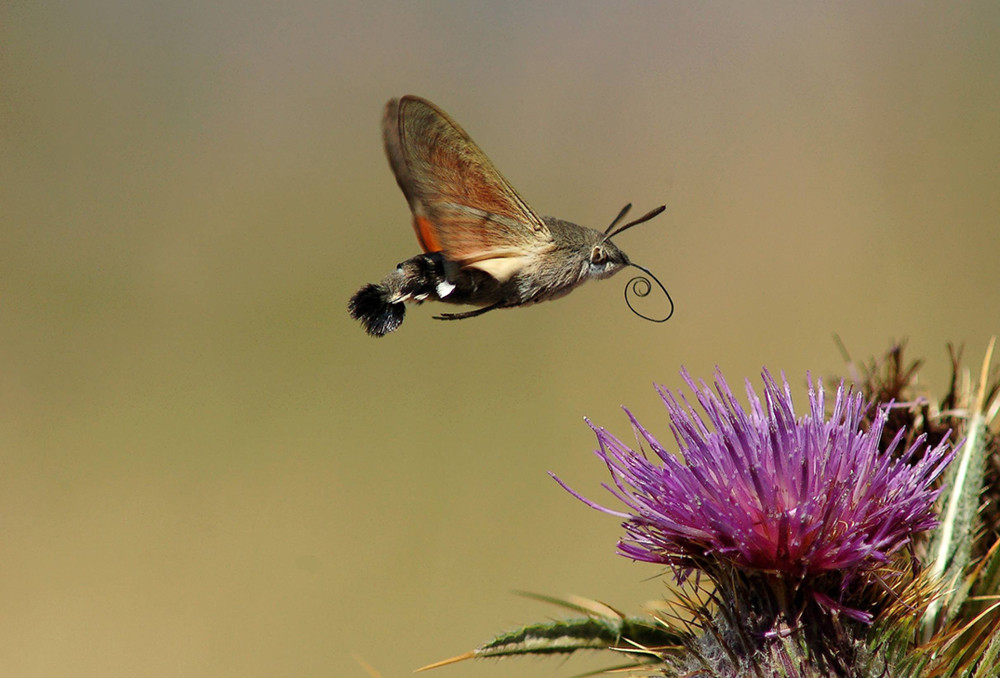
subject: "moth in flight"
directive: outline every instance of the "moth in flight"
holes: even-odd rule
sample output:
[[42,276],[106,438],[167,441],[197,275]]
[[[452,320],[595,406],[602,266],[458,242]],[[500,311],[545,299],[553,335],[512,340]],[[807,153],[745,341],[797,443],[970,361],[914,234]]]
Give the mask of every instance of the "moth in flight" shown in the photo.
[[[663,205],[632,221],[619,226],[632,205],[626,205],[606,230],[602,232],[552,217],[540,217],[524,201],[459,125],[431,102],[412,95],[388,101],[383,120],[383,138],[389,162],[412,213],[415,232],[423,253],[402,262],[379,283],[365,285],[349,300],[349,312],[371,336],[380,337],[397,329],[405,317],[405,304],[432,301],[477,306],[476,310],[434,316],[445,321],[471,318],[496,309],[521,306],[562,297],[587,280],[608,278],[629,265],[645,273],[630,280],[624,293],[630,310],[649,321],[664,322],[673,314],[673,302],[663,285],[646,269],[631,262],[611,238],[662,213]],[[652,288],[651,277],[670,302],[670,311],[662,318],[646,316],[634,309],[628,295],[647,296]]]

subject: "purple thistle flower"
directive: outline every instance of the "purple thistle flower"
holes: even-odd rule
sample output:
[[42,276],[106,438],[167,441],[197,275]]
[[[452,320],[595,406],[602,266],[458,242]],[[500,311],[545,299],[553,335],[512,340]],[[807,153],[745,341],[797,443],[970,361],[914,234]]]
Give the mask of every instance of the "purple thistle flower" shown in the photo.
[[[763,401],[746,382],[749,411],[741,407],[718,370],[714,390],[681,371],[705,415],[700,415],[685,397],[658,387],[669,414],[679,456],[666,449],[626,410],[635,430],[657,456],[655,463],[605,430],[592,425],[601,447],[596,453],[607,463],[615,485],[604,485],[630,509],[624,513],[605,508],[564,487],[588,505],[624,519],[625,537],[619,543],[619,553],[635,560],[667,564],[682,581],[692,570],[702,571],[719,584],[731,585],[734,576],[795,583],[789,591],[803,593],[828,611],[836,611],[865,622],[871,615],[841,604],[846,590],[859,576],[889,564],[891,557],[918,533],[936,525],[933,504],[939,492],[932,484],[953,457],[947,442],[925,450],[923,435],[906,451],[898,452],[902,429],[884,451],[878,448],[890,405],[881,406],[868,430],[861,430],[867,407],[862,396],[839,386],[830,416],[826,416],[823,386],[809,381],[809,413],[797,419],[786,379],[780,387],[765,369]],[[788,590],[776,595],[786,601]]]

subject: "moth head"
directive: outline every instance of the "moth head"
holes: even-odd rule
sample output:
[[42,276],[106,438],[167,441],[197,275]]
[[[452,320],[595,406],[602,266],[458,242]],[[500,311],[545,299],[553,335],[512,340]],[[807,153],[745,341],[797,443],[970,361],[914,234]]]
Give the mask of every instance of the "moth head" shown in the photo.
[[591,249],[588,263],[589,269],[588,274],[593,277],[604,278],[611,276],[623,268],[632,265],[627,255],[611,241],[613,237],[632,227],[650,220],[665,210],[663,205],[638,218],[623,225],[617,226],[631,208],[631,204],[627,204],[619,213]]
[[627,255],[606,237],[593,245],[590,251],[588,262],[588,276],[598,278],[607,278],[614,274],[631,263]]
[[[594,276],[601,277],[608,277],[624,267],[631,266],[641,271],[644,275],[635,276],[626,284],[625,293],[626,302],[630,310],[641,318],[654,322],[664,322],[673,316],[674,305],[669,293],[661,282],[647,269],[630,261],[626,254],[611,242],[611,238],[632,227],[654,218],[665,210],[665,206],[658,207],[638,218],[623,225],[618,226],[631,208],[631,204],[627,204],[619,213],[592,248],[589,265]],[[633,305],[629,296],[642,298],[648,296],[653,290],[653,282],[663,293],[669,304],[669,311],[663,317],[649,316],[639,311]]]

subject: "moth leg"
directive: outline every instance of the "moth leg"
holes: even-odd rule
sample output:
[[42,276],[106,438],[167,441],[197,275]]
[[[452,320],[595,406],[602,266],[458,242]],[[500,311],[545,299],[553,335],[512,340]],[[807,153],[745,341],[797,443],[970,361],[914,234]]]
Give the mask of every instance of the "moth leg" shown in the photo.
[[472,311],[460,313],[449,313],[433,316],[434,319],[443,320],[456,320],[470,318],[478,316],[501,307],[500,302],[498,302],[491,305]]

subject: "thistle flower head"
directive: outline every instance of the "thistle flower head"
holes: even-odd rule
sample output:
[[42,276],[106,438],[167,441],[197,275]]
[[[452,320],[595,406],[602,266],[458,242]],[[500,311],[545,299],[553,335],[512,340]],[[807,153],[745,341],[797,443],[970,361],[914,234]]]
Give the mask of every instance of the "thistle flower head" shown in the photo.
[[[718,584],[730,585],[734,576],[793,582],[792,595],[803,592],[825,609],[839,609],[864,622],[871,616],[836,603],[853,580],[886,564],[915,534],[936,525],[932,505],[938,493],[932,484],[952,457],[946,442],[926,451],[921,436],[907,450],[898,450],[902,432],[883,450],[878,445],[890,409],[883,405],[866,431],[861,426],[868,406],[862,396],[840,386],[828,416],[822,382],[809,385],[809,412],[797,419],[787,381],[779,385],[765,369],[762,398],[746,383],[749,410],[740,405],[719,371],[713,389],[681,372],[704,414],[700,414],[684,396],[658,389],[670,416],[678,453],[664,447],[626,410],[638,437],[656,456],[651,460],[602,428],[593,426],[601,446],[597,453],[607,464],[615,484],[605,486],[630,509],[624,513],[605,508],[573,493],[589,505],[622,518],[626,534],[618,550],[631,559],[666,564],[682,579],[693,570],[705,573]],[[786,600],[789,588],[776,597]]]

